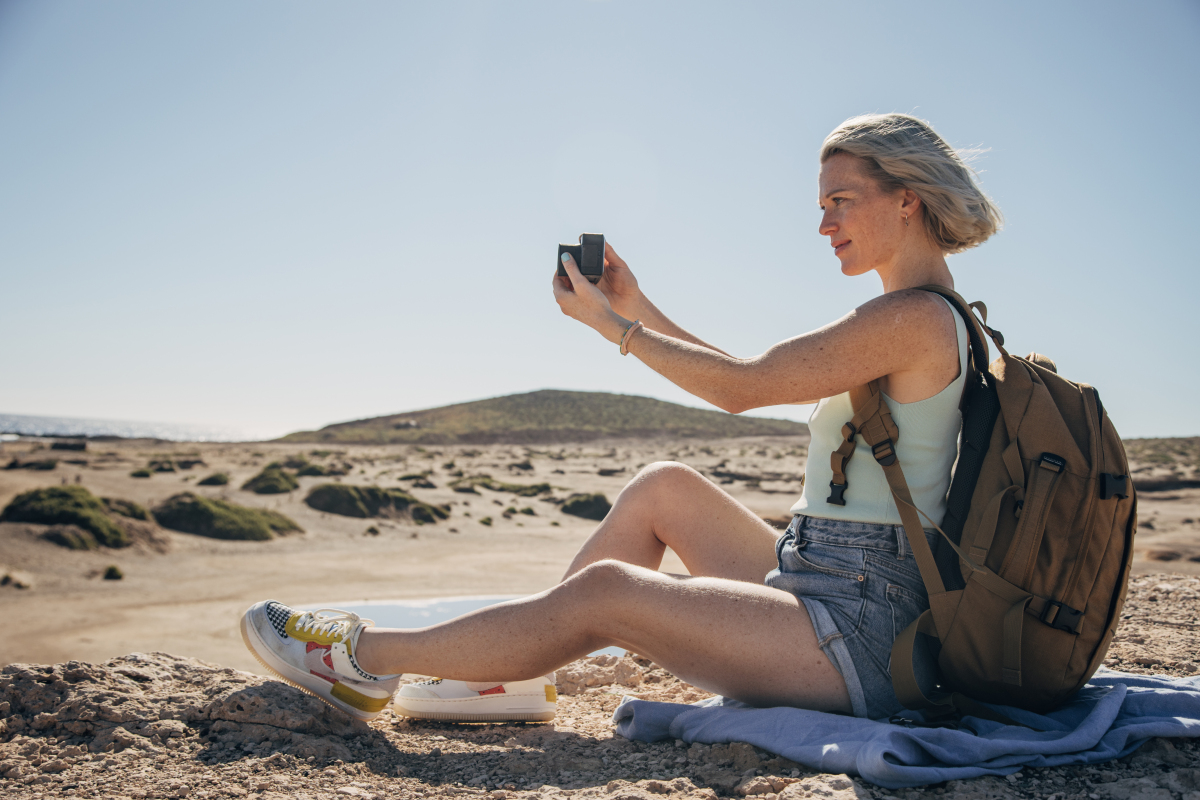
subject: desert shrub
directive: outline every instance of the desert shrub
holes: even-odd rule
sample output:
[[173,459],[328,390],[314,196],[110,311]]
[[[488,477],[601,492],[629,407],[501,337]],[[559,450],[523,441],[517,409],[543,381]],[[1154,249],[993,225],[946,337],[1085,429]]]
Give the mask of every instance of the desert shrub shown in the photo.
[[122,580],[124,575],[117,565],[109,565],[103,574],[103,580]]
[[218,472],[204,478],[197,482],[197,485],[210,486],[221,486],[229,484],[229,475],[223,472]]
[[418,524],[432,524],[442,519],[446,519],[449,515],[446,511],[439,507],[421,503],[411,507],[410,512],[412,519]]
[[149,470],[144,468],[142,469],[135,470],[130,473],[130,477],[135,478],[149,478],[153,475]]
[[450,486],[454,491],[466,493],[476,493],[475,487],[482,486],[493,491],[509,492],[524,497],[531,497],[551,492],[553,487],[548,483],[542,483],[529,485],[523,484],[514,484],[496,480],[485,474],[469,476],[453,481]]
[[55,450],[83,451],[87,451],[87,444],[86,440],[59,440],[51,443],[50,449]]
[[560,508],[564,513],[583,518],[598,521],[603,520],[612,506],[607,500],[606,496],[602,494],[591,494],[582,493],[570,495]]
[[26,522],[53,525],[74,525],[90,533],[99,544],[110,547],[122,547],[130,545],[129,537],[110,519],[102,502],[81,485],[36,489],[17,496],[0,514],[0,521]]
[[283,470],[279,464],[273,463],[266,467],[258,474],[243,484],[242,489],[251,491],[257,494],[277,494],[290,492],[300,486],[294,477]]
[[298,469],[297,476],[325,476],[329,474],[329,470],[327,468],[317,464],[308,463]]
[[490,516],[479,519],[481,525],[490,526],[493,524],[493,520]]
[[302,455],[293,455],[284,459],[282,466],[288,469],[297,470],[301,470],[309,464],[308,460]]
[[6,469],[26,469],[44,471],[54,470],[58,464],[58,459],[41,459],[29,461],[22,461],[18,458],[14,458],[7,464]]
[[75,525],[54,526],[40,536],[47,541],[72,550],[94,550],[100,545],[91,533]]
[[530,516],[537,515],[534,509],[530,507],[527,507],[520,509],[519,513]]
[[111,498],[102,498],[102,502],[108,511],[130,518],[140,520],[150,520],[149,512],[143,507],[135,502],[121,499]]
[[149,460],[148,467],[152,472],[176,472],[176,466],[174,461],[170,459]]
[[400,489],[383,489],[376,487],[354,486],[330,483],[318,485],[311,490],[305,500],[306,504],[317,510],[344,516],[363,518],[406,512],[417,522],[435,522],[439,519],[446,519],[448,515],[443,509],[423,503]]
[[173,496],[154,509],[153,514],[158,523],[164,527],[183,532],[215,538],[233,540],[266,540],[274,538],[275,534],[302,530],[293,520],[279,513],[265,509],[255,509],[219,500],[202,497],[187,491]]

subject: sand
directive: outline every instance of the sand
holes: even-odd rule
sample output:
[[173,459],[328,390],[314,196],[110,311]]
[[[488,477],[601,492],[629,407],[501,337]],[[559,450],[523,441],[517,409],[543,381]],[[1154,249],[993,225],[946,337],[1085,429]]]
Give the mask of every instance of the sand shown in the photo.
[[[162,530],[155,534],[161,544],[95,552],[68,551],[38,538],[44,526],[0,523],[0,570],[21,573],[33,581],[31,590],[0,585],[0,602],[21,624],[9,627],[0,662],[54,663],[70,659],[100,661],[130,652],[160,650],[256,672],[257,664],[245,651],[235,627],[242,610],[267,597],[300,606],[356,601],[538,592],[555,582],[596,523],[562,513],[554,502],[577,492],[603,492],[611,501],[643,464],[671,458],[698,468],[762,517],[784,521],[797,495],[807,452],[807,440],[796,437],[763,438],[675,442],[622,441],[540,448],[517,446],[441,447],[337,447],[329,455],[313,456],[318,446],[255,444],[91,443],[87,452],[33,451],[37,443],[6,443],[0,460],[53,456],[88,462],[77,465],[60,462],[55,471],[0,470],[0,508],[23,490],[78,480],[96,495],[132,500],[149,507],[183,490],[253,506],[275,509],[293,518],[306,532],[266,542],[227,542]],[[1200,533],[1200,489],[1141,493],[1139,530],[1135,571],[1200,575]],[[301,501],[311,487],[330,480],[387,487],[410,487],[400,476],[427,471],[435,489],[409,489],[424,502],[451,505],[451,519],[432,525],[350,518],[316,512]],[[237,488],[269,462],[302,455],[322,465],[350,468],[343,478],[300,477],[300,489],[285,495],[257,495]],[[528,499],[480,487],[478,495],[456,493],[448,485],[457,471],[522,484],[548,482],[555,488],[551,495]],[[129,473],[167,455],[205,463],[139,480]],[[197,480],[218,470],[231,475],[225,487],[196,487]],[[110,563],[120,567],[125,579],[109,582],[99,577]],[[670,552],[662,568],[679,574],[687,571]],[[536,514],[503,516],[506,508],[533,508]],[[364,535],[373,524],[381,533]]]
[[[130,549],[71,552],[39,538],[46,526],[0,523],[0,573],[19,577],[0,588],[6,628],[0,664],[90,663],[102,684],[134,653],[170,653],[143,657],[152,671],[200,670],[201,682],[222,674],[228,691],[283,685],[253,677],[264,672],[242,645],[235,623],[246,606],[269,596],[301,607],[351,601],[532,593],[553,584],[596,523],[563,514],[556,503],[576,492],[603,492],[611,501],[643,464],[670,458],[699,468],[763,518],[786,521],[807,456],[805,440],[789,437],[683,442],[620,441],[556,447],[338,447],[328,455],[313,455],[314,446],[259,444],[92,443],[86,453],[34,452],[32,443],[5,444],[2,459],[55,455],[87,463],[60,463],[54,471],[0,471],[0,508],[26,489],[77,481],[99,496],[129,499],[149,507],[182,490],[284,512],[306,531],[266,542],[226,542],[149,527],[150,534]],[[594,687],[564,700],[555,727],[490,726],[487,734],[381,717],[363,752],[298,758],[278,748],[216,749],[210,727],[147,738],[149,749],[128,746],[100,755],[72,750],[70,735],[28,730],[13,739],[34,756],[9,748],[0,755],[18,760],[13,796],[119,796],[103,777],[143,774],[141,783],[123,785],[131,796],[316,796],[330,792],[362,797],[494,792],[492,798],[587,793],[623,797],[728,795],[746,778],[726,750],[716,756],[674,745],[637,745],[613,739],[606,716],[622,693],[687,701],[703,694],[644,664],[645,682],[635,687]],[[1200,564],[1200,489],[1141,493],[1137,551],[1135,591],[1107,663],[1117,669],[1184,675],[1200,671],[1196,643]],[[408,488],[399,476],[425,471],[435,487],[410,490],[424,502],[450,505],[450,519],[433,525],[339,517],[314,511],[301,502],[309,488],[332,478],[301,477],[301,489],[286,495],[255,495],[237,488],[268,463],[302,453],[316,463],[345,466],[344,483]],[[976,781],[932,791],[960,797],[1047,796],[1061,779],[1060,800],[1083,795],[1085,784],[1142,780],[1155,770],[1129,771],[1131,763],[1108,770],[1055,770],[1050,778],[1022,777],[1024,783]],[[750,793],[892,797],[853,781],[834,789],[821,782],[789,790],[786,785],[817,778],[749,749],[767,780]],[[515,752],[536,754],[537,768],[527,774],[492,771],[473,785],[468,761],[429,761],[431,740],[446,753],[490,753],[499,764]],[[520,484],[550,482],[552,495],[527,499],[481,488],[478,495],[459,494],[447,486],[459,470]],[[136,480],[129,472],[163,456],[203,460],[189,469]],[[561,766],[591,747],[611,747],[615,768],[575,770]],[[226,487],[197,487],[198,479],[220,469],[232,477]],[[1190,744],[1176,741],[1177,761],[1198,768],[1200,759]],[[117,565],[126,577],[118,582],[99,577],[108,565]],[[670,553],[663,569],[685,571]],[[408,775],[394,772],[404,763],[421,765]],[[246,727],[239,742],[253,740],[255,728]],[[505,516],[508,507],[536,512]],[[161,774],[145,778],[148,763]]]

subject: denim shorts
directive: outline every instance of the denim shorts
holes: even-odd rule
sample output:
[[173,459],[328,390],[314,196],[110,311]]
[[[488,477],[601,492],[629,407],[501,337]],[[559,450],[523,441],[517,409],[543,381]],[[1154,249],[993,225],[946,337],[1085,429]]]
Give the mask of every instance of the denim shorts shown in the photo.
[[[896,636],[929,607],[925,587],[902,526],[826,519],[797,514],[776,546],[779,567],[766,575],[765,584],[794,594],[805,604],[820,646],[844,678],[855,716],[876,719],[889,717],[903,709],[892,688],[890,669],[891,648]],[[917,655],[916,676],[921,686],[932,686],[936,672],[932,658],[924,650]],[[933,547],[937,532],[926,531],[927,539]]]

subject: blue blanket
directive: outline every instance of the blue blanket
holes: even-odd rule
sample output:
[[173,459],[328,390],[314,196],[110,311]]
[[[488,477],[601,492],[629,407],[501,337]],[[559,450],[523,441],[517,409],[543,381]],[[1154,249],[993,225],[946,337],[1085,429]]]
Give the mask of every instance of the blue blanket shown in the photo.
[[692,705],[625,699],[614,713],[617,734],[646,742],[672,738],[701,743],[746,742],[823,772],[853,774],[884,788],[900,788],[989,775],[1007,775],[1027,766],[1040,767],[1101,762],[1130,754],[1151,737],[1200,737],[1200,676],[1178,679],[1122,673],[1101,669],[1070,703],[1046,716],[1003,706],[994,707],[1011,719],[1042,730],[1034,730],[966,717],[960,729],[913,727],[794,708],[754,708],[720,697]]

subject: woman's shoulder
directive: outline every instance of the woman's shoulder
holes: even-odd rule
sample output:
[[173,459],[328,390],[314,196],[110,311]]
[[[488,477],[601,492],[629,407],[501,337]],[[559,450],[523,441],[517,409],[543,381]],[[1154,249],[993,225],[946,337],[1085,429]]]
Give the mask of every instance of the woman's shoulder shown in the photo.
[[920,334],[955,337],[955,313],[946,301],[934,292],[913,288],[889,292],[874,298],[856,308],[854,314],[873,327],[889,330],[896,334]]

